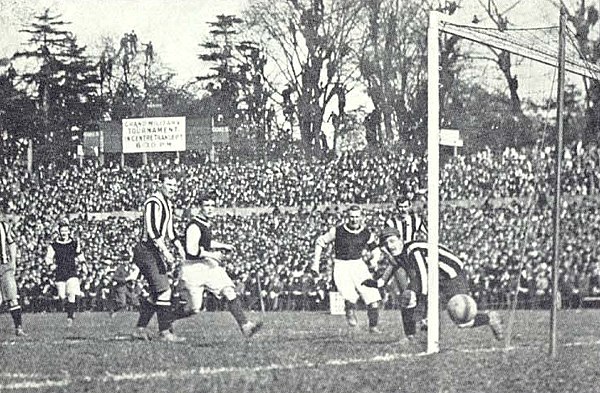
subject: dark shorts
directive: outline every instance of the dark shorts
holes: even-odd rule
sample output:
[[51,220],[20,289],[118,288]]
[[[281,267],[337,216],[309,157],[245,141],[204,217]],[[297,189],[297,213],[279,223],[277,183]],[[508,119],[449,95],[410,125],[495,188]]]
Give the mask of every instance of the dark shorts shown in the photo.
[[155,247],[140,243],[133,249],[133,261],[138,267],[140,271],[148,283],[151,294],[158,294],[166,291],[170,289],[170,284],[168,279],[166,266],[159,252]]
[[112,288],[112,295],[114,302],[121,307],[125,307],[127,304],[127,297],[128,289],[126,285],[127,284],[118,284]]

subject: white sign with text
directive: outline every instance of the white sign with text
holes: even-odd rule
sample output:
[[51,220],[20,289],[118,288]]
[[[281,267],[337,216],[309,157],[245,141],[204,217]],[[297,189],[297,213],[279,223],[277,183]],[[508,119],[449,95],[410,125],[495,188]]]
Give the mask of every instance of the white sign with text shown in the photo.
[[151,118],[135,118],[122,120],[122,133],[123,153],[157,152],[184,151],[186,148],[186,117],[153,117]]

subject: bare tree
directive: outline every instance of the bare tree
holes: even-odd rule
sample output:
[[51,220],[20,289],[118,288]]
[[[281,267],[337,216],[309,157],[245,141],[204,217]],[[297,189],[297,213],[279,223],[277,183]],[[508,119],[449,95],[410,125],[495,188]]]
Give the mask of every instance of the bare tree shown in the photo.
[[327,106],[336,96],[341,99],[341,95],[352,89],[357,79],[357,66],[352,60],[358,44],[362,0],[258,0],[250,6],[245,16],[246,21],[257,34],[279,78],[277,82],[287,99],[292,99],[304,147],[319,150],[324,149],[322,126]]

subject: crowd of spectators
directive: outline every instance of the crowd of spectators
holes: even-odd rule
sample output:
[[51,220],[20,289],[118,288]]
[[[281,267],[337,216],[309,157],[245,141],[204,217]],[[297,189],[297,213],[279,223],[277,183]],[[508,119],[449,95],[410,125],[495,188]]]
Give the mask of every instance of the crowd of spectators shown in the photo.
[[[222,205],[230,207],[270,207],[267,213],[217,216],[216,230],[220,238],[236,245],[237,251],[226,259],[227,269],[249,308],[309,310],[326,307],[331,286],[331,267],[324,260],[320,276],[315,279],[305,271],[311,260],[316,237],[330,226],[342,221],[340,203],[368,204],[368,226],[378,229],[390,212],[387,203],[393,200],[401,189],[423,189],[426,182],[426,158],[400,150],[363,151],[340,157],[311,157],[292,150],[274,157],[235,156],[221,151],[216,159],[196,156],[138,167],[124,167],[110,162],[102,167],[93,163],[65,168],[51,166],[39,168],[30,173],[22,166],[4,164],[0,176],[0,204],[7,213],[18,216],[15,227],[20,251],[18,279],[25,308],[32,311],[44,311],[58,308],[51,268],[43,263],[46,249],[56,230],[56,219],[74,213],[84,213],[70,220],[75,234],[82,242],[88,268],[82,272],[81,309],[106,310],[110,308],[110,292],[114,283],[112,277],[117,266],[129,263],[133,246],[138,237],[140,221],[129,217],[94,218],[86,213],[137,210],[151,188],[160,168],[168,166],[184,175],[175,205],[181,207],[195,207],[197,196],[206,189],[216,190]],[[488,150],[448,158],[441,169],[441,199],[447,201],[469,200],[472,205],[444,204],[442,212],[442,241],[466,260],[473,291],[480,304],[490,307],[506,307],[516,290],[516,279],[521,283],[518,294],[525,305],[544,305],[550,296],[551,234],[551,207],[544,198],[537,200],[532,209],[528,195],[551,195],[554,172],[552,149],[508,148],[501,152]],[[563,191],[570,196],[564,212],[560,282],[561,293],[566,306],[579,306],[584,295],[600,295],[600,262],[596,248],[600,241],[600,209],[594,197],[598,192],[600,153],[596,146],[577,143],[565,148]],[[392,287],[387,293],[387,306],[397,305],[397,293]],[[207,299],[206,308],[221,307],[214,299]],[[138,282],[129,286],[133,294],[143,290]],[[501,197],[514,199],[496,203]]]
[[[384,149],[375,151],[370,150],[336,157],[319,157],[298,153],[285,155],[252,157],[238,156],[222,150],[213,161],[200,154],[191,154],[179,160],[164,161],[136,167],[123,167],[112,161],[101,167],[96,162],[86,161],[84,165],[59,168],[53,165],[38,168],[30,174],[23,165],[11,165],[0,173],[0,203],[6,204],[9,213],[21,214],[32,209],[49,209],[51,213],[77,213],[137,210],[147,194],[160,170],[167,166],[183,174],[184,180],[175,201],[178,206],[196,205],[199,192],[208,188],[213,189],[220,197],[222,205],[230,207],[283,206],[300,207],[313,204],[363,203],[389,203],[400,189],[421,189],[426,187],[426,157],[399,149]],[[523,197],[536,191],[552,194],[554,176],[553,149],[508,148],[500,152],[488,150],[448,158],[441,169],[441,200],[477,199],[491,195],[495,198],[508,197]],[[571,195],[591,195],[597,193],[600,185],[600,150],[594,145],[572,144],[565,149],[563,191]]]

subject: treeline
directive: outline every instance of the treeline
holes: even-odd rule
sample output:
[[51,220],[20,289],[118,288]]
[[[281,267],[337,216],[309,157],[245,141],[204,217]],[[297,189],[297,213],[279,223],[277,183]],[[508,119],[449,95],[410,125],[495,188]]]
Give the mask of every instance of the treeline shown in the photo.
[[[427,121],[427,57],[426,36],[429,11],[434,10],[450,15],[460,12],[461,1],[437,0],[255,0],[239,15],[219,15],[210,25],[209,37],[199,37],[198,65],[210,70],[183,85],[176,84],[173,71],[164,66],[149,37],[138,37],[134,30],[119,37],[101,37],[102,47],[94,52],[81,45],[61,16],[48,9],[33,17],[32,22],[21,30],[26,38],[22,50],[0,63],[0,124],[4,136],[1,148],[25,141],[34,145],[38,160],[71,160],[82,142],[83,132],[97,127],[99,121],[148,116],[169,116],[212,117],[217,125],[229,126],[233,140],[244,146],[259,146],[267,141],[290,143],[296,131],[305,150],[319,154],[330,150],[353,149],[365,144],[375,147],[395,142],[423,144]],[[482,144],[502,146],[528,144],[540,136],[541,121],[527,114],[538,105],[521,96],[515,68],[516,61],[509,52],[490,49],[486,59],[505,82],[505,89],[493,90],[466,76],[474,60],[468,45],[454,36],[443,35],[440,39],[442,127],[462,129],[472,146],[479,148]],[[584,80],[582,92],[571,85],[567,92],[569,133],[584,140],[597,138],[600,128],[600,86],[597,81]],[[575,35],[579,51],[592,63],[600,60],[600,41],[594,32],[598,27],[598,9],[584,1],[574,1],[568,12],[570,26]],[[480,14],[473,17],[474,24],[484,19],[501,31],[511,27],[511,13],[519,11],[513,7],[502,9],[497,1],[480,2]],[[373,110],[347,108],[348,96],[363,91]],[[328,141],[323,130],[325,122],[332,126],[334,137]]]

